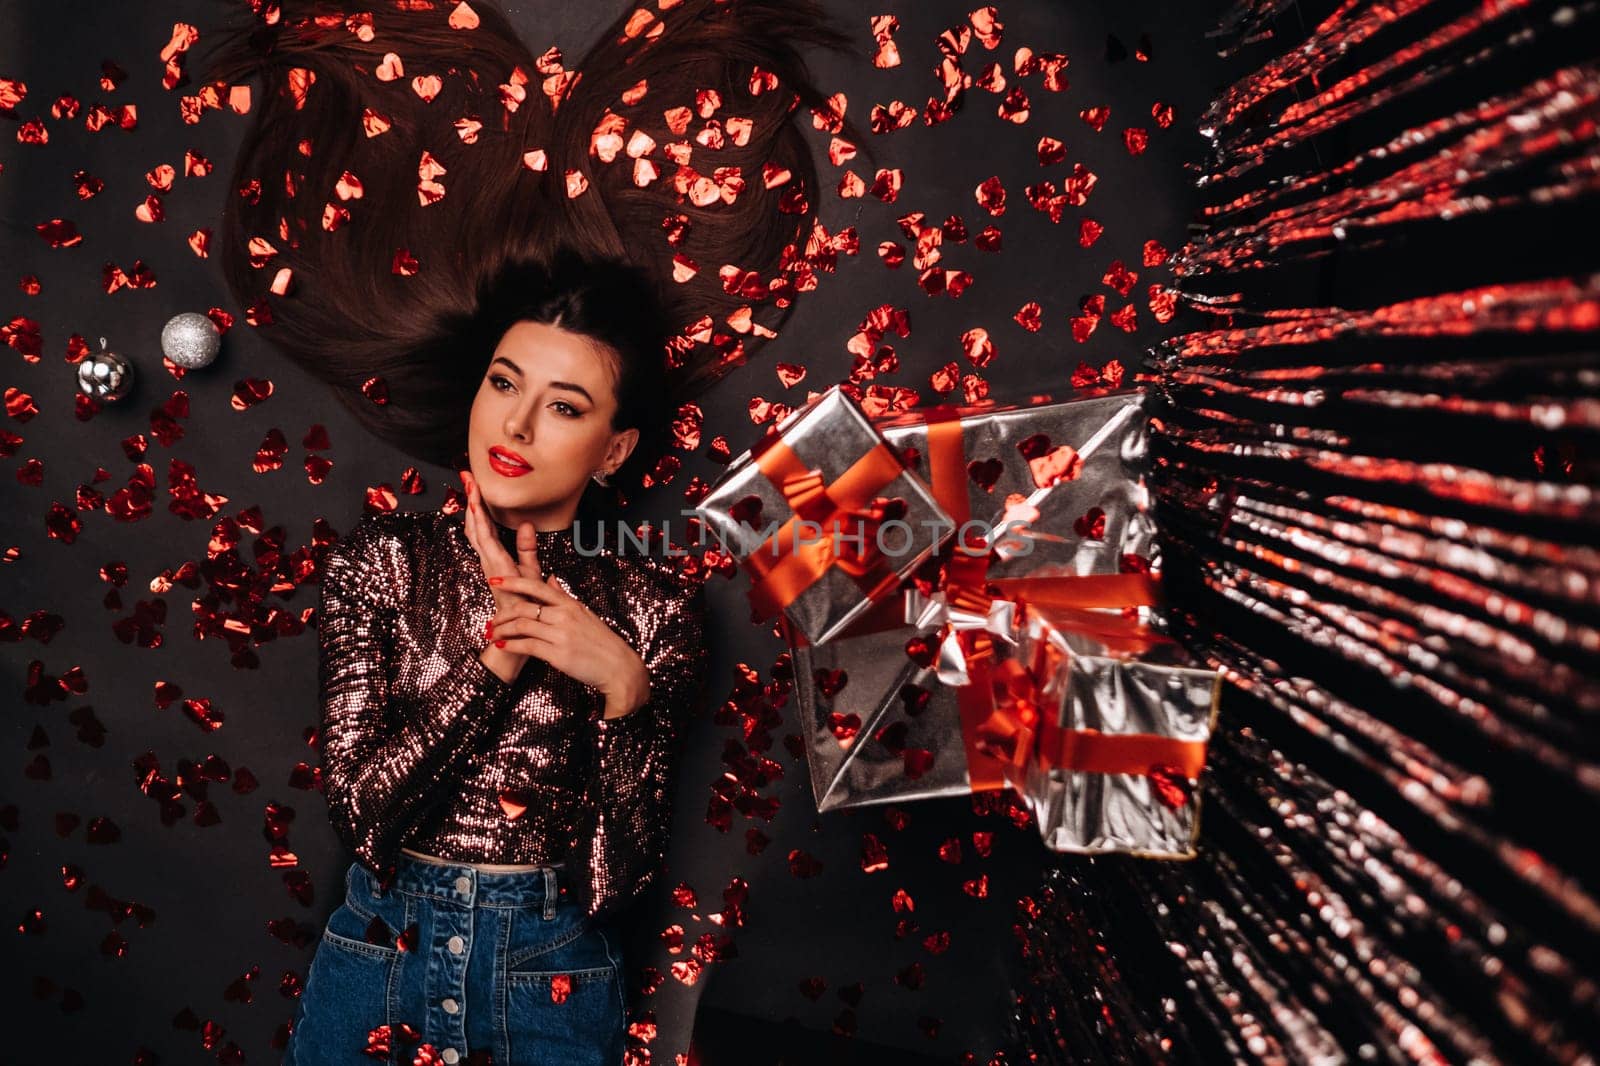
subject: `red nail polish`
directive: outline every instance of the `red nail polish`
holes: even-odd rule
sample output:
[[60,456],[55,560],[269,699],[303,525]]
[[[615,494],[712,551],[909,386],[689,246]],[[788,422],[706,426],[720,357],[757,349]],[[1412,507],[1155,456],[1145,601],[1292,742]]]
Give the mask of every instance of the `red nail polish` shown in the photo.
[[496,647],[500,648],[504,648],[506,644],[505,640],[497,640],[494,642]]
[[500,576],[493,576],[488,579],[489,584],[493,586],[497,586],[503,583],[504,578]]
[[492,620],[486,622],[484,634],[486,639],[492,637],[493,625]]

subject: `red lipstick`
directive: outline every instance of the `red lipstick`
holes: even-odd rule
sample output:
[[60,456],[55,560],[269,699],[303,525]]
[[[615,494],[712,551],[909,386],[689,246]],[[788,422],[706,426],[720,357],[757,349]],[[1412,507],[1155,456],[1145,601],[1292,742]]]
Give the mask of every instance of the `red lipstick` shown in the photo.
[[489,465],[494,472],[502,477],[513,478],[522,476],[531,472],[532,467],[523,460],[515,453],[497,446],[490,449],[488,453]]

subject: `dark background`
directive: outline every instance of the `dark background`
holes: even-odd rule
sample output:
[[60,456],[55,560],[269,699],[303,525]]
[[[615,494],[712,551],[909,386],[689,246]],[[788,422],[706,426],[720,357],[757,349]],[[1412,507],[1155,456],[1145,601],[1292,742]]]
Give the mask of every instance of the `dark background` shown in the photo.
[[[191,0],[158,4],[32,3],[3,7],[0,76],[26,82],[28,96],[0,126],[0,210],[5,218],[0,323],[37,322],[43,357],[3,352],[10,415],[0,426],[24,439],[5,464],[0,536],[5,709],[0,794],[0,915],[11,924],[0,993],[7,1021],[4,1061],[129,1062],[277,1061],[274,1038],[293,1011],[281,979],[303,974],[348,862],[326,821],[323,799],[293,775],[317,715],[315,632],[260,640],[256,667],[236,668],[222,639],[196,640],[194,602],[217,594],[209,575],[158,594],[150,582],[205,557],[215,521],[256,506],[291,552],[310,542],[315,519],[347,532],[372,485],[400,487],[407,460],[363,435],[337,405],[253,333],[210,262],[189,251],[187,235],[215,225],[243,118],[211,110],[193,127],[180,121],[178,99],[199,86],[162,89],[160,52],[179,21],[207,28],[219,6]],[[716,478],[706,447],[721,434],[737,453],[760,433],[746,412],[753,396],[794,405],[850,373],[846,341],[879,304],[910,310],[911,336],[891,337],[901,368],[878,382],[914,388],[936,403],[927,375],[961,355],[961,334],[986,327],[998,354],[980,373],[1000,398],[1064,389],[1077,363],[1137,365],[1145,348],[1171,331],[1151,318],[1145,289],[1169,275],[1139,262],[1146,239],[1178,248],[1196,200],[1185,165],[1204,151],[1193,124],[1226,73],[1203,36],[1220,4],[1002,4],[1003,41],[989,52],[974,37],[962,63],[971,76],[997,61],[1012,85],[1015,50],[1067,53],[1069,90],[1054,95],[1026,77],[1032,115],[1018,126],[996,116],[999,97],[973,86],[953,120],[872,137],[879,164],[904,170],[898,203],[840,199],[833,188],[847,167],[872,184],[872,163],[827,164],[827,137],[801,118],[820,160],[824,225],[858,227],[860,249],[803,302],[780,340],[706,396],[702,446],[652,506],[675,517],[691,477]],[[803,764],[782,742],[795,727],[791,705],[767,752],[784,774],[760,793],[777,802],[772,820],[735,814],[726,834],[706,823],[707,804],[742,731],[704,716],[689,737],[664,888],[686,882],[699,898],[689,910],[658,893],[635,914],[634,966],[657,966],[666,979],[640,1006],[658,1022],[655,1063],[690,1049],[708,1062],[981,1060],[1005,1044],[1019,900],[1050,860],[1033,830],[963,799],[905,804],[899,831],[879,808],[816,816]],[[865,6],[830,2],[859,51],[814,58],[819,84],[849,96],[849,114],[865,127],[870,105],[900,99],[920,110],[936,88],[937,34],[962,23],[976,4],[901,0]],[[742,663],[769,682],[782,642],[748,620],[744,578],[711,581],[714,701],[730,694]],[[945,240],[941,265],[975,276],[960,299],[923,293],[896,218],[919,210],[931,226],[957,213],[973,235],[991,223],[1005,234],[998,254]],[[108,497],[135,472],[122,442],[143,432],[158,483],[152,515],[127,524],[91,507],[73,544],[47,536],[46,514],[89,484]],[[74,417],[69,341],[76,334],[97,350],[101,336],[138,366],[134,394],[83,423]],[[218,308],[237,318],[217,364],[176,381],[160,364],[159,331],[172,315]],[[535,53],[558,44],[573,67],[619,5],[508,4]],[[691,987],[668,972],[711,923],[732,877],[750,885],[734,956],[709,965]],[[1126,334],[1103,320],[1087,344],[1074,343],[1067,324],[1083,295],[1105,294],[1108,312],[1128,303],[1100,281],[1115,258],[1137,271],[1138,331]],[[135,760],[150,752],[167,780],[214,753],[229,765],[230,779],[194,785],[172,826],[141,790]],[[1028,205],[1024,185],[1066,175],[1076,161],[1100,176],[1086,207],[1066,209],[1058,225]],[[170,460],[192,464],[202,490],[228,497],[213,520],[189,521],[167,510]],[[268,806],[293,810],[287,839],[315,891],[307,906],[268,863]],[[158,649],[122,641],[112,626],[141,604],[166,610]],[[179,171],[160,223],[138,221],[147,172],[165,162]],[[151,436],[151,415],[178,389],[189,397],[182,438],[167,447]],[[224,714],[211,733],[153,695],[163,680]],[[896,14],[901,66],[874,70],[869,18]],[[48,681],[80,667],[88,690],[42,704],[27,699],[34,662]],[[320,486],[307,481],[301,440],[314,424],[326,427],[334,466]],[[138,105],[138,129],[85,129],[90,107]],[[156,275],[155,287],[104,292],[107,263],[131,273],[139,259]],[[282,469],[256,474],[255,451],[273,427],[291,444]],[[450,472],[425,468],[421,494],[400,496],[404,509],[438,507]],[[272,380],[274,396],[241,412],[229,405],[236,381]],[[972,194],[992,174],[1008,189],[1006,214],[991,219]],[[34,226],[69,218],[84,236],[75,248],[51,248]],[[864,874],[859,852],[868,831],[888,846],[889,869]],[[316,605],[312,585],[266,596],[295,617]],[[1035,145],[1046,134],[1067,142],[1066,163],[1041,167]],[[120,605],[107,606],[102,566],[126,565]],[[1043,307],[1043,329],[1029,334],[1011,318],[1030,299]],[[49,145],[20,144],[14,132],[35,117],[49,129]],[[807,366],[806,380],[786,390],[772,370],[777,361]],[[889,271],[875,253],[884,239],[906,248],[907,263]],[[106,183],[97,197],[80,201],[73,180],[80,168]],[[788,857],[797,848],[821,862],[820,874],[794,877]],[[1121,140],[1125,126],[1149,130],[1149,149],[1132,157]],[[182,177],[186,149],[211,160],[211,176]],[[274,937],[270,922],[303,922],[304,945]],[[672,923],[683,926],[685,949],[675,955],[655,937]],[[1076,240],[1083,215],[1106,227],[1091,249]],[[1077,112],[1109,105],[1106,129],[1096,134]],[[84,105],[71,121],[49,113],[62,93]],[[128,73],[109,93],[98,82],[107,59]],[[114,843],[89,839],[95,818],[115,823]],[[902,887],[915,901],[915,914],[897,915],[890,902]],[[1150,119],[1157,100],[1176,108],[1170,130]],[[39,414],[23,422],[13,388],[32,397]],[[925,979],[915,990],[895,978],[920,961]],[[922,938],[948,931],[949,950],[933,955]],[[973,848],[973,832],[995,834],[987,859]],[[960,862],[941,861],[940,844],[961,841]],[[253,567],[255,536],[244,533],[238,556]],[[195,825],[201,794],[219,821]],[[771,838],[758,855],[746,843],[751,828]],[[820,977],[827,990],[813,1001],[799,986]],[[242,793],[234,784],[246,767],[260,785]],[[986,899],[962,890],[986,874]],[[1149,61],[1133,54],[1147,34]]]

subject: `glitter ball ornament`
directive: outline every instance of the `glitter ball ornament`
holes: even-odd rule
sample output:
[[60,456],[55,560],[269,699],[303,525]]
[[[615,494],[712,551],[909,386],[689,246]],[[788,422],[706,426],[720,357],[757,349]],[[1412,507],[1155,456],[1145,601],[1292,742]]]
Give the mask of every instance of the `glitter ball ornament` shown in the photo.
[[114,402],[123,398],[131,390],[134,380],[134,367],[129,361],[115,351],[107,349],[87,356],[78,364],[78,385],[83,393],[100,402]]
[[214,322],[206,315],[194,312],[185,312],[172,317],[162,330],[161,345],[164,355],[173,363],[186,369],[198,369],[210,365],[220,352],[221,334]]

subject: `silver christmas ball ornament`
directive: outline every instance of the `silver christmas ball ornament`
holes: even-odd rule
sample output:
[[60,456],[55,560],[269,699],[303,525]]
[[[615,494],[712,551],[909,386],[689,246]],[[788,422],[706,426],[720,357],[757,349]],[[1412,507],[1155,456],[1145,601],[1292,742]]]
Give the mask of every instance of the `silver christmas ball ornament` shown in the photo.
[[164,354],[173,364],[188,369],[199,369],[209,365],[217,358],[221,343],[221,333],[215,324],[207,315],[195,312],[185,312],[172,317],[162,330],[161,345]]
[[87,355],[78,364],[78,385],[82,392],[99,402],[108,403],[122,399],[132,388],[135,374],[133,364],[116,352],[108,349]]

